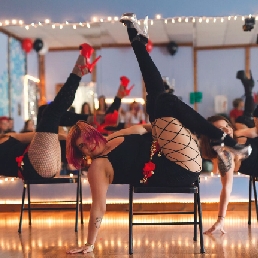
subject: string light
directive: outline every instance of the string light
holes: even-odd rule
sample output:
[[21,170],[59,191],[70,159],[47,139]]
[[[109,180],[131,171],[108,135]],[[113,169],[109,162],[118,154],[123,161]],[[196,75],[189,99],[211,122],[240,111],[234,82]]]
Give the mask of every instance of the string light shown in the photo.
[[[0,21],[0,26],[21,26],[27,30],[31,27],[36,28],[39,26],[48,26],[50,25],[54,30],[58,25],[60,29],[66,28],[64,27],[69,26],[76,30],[77,26],[81,26],[81,27],[85,26],[88,28],[92,28],[91,24],[96,23],[110,22],[114,23],[115,22],[119,22],[119,17],[117,16],[112,17],[110,16],[104,18],[104,17],[100,18],[95,16],[93,17],[92,17],[91,21],[81,22],[83,21],[77,22],[70,22],[66,21],[63,23],[51,23],[51,19],[45,19],[44,21],[40,21],[36,23],[33,22],[29,24],[24,24],[24,21],[15,19]],[[196,19],[200,24],[204,21],[209,24],[212,20],[214,24],[215,23],[219,20],[222,24],[225,20],[229,21],[233,20],[235,21],[239,18],[241,18],[243,22],[244,21],[246,17],[255,17],[255,20],[258,20],[258,15],[253,15],[249,14],[249,15],[242,16],[238,15],[232,16],[231,15],[224,17],[172,17],[164,18],[164,24],[168,24],[171,19],[172,24],[173,23],[180,23],[184,22],[187,23],[190,21],[194,23],[196,22]],[[150,19],[150,25],[154,25],[154,20],[159,20],[163,19],[161,14],[157,14],[154,19]],[[143,18],[138,20],[139,24],[143,23]]]

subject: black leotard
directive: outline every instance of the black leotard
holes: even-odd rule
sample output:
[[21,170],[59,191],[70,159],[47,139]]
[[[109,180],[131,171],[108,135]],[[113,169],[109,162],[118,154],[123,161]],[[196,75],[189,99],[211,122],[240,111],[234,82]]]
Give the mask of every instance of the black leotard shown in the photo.
[[16,157],[22,156],[24,152],[28,145],[23,143],[12,137],[9,137],[9,139],[1,144],[0,145],[0,175],[3,175],[13,177],[17,177],[18,175],[18,165],[16,161]]
[[[140,181],[143,177],[143,170],[144,164],[150,160],[150,152],[152,140],[152,137],[150,133],[142,135],[137,135],[139,134],[120,136],[124,137],[124,141],[118,146],[106,155],[99,156],[95,158],[107,158],[111,163],[114,170],[114,178],[112,184],[129,184],[140,185]],[[183,168],[175,163],[168,160],[163,154],[158,158],[158,154],[154,154],[152,161],[155,163],[156,167],[154,171],[154,175],[148,179],[148,185],[160,185],[164,186],[181,185],[188,185],[194,182],[198,177],[200,173],[195,173],[187,170]]]
[[251,175],[258,176],[258,137],[256,138],[247,138],[246,145],[250,144],[252,148],[252,151],[249,157],[241,162],[241,167],[240,165],[239,172],[240,172],[247,175]]

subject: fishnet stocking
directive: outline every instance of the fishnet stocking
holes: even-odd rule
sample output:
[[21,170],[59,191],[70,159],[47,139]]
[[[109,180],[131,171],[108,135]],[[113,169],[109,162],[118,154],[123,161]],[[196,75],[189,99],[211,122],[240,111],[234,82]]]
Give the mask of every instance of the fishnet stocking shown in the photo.
[[170,161],[174,162],[184,168],[193,172],[200,172],[202,168],[202,161],[197,143],[190,131],[184,127],[178,120],[172,117],[164,117],[155,120],[152,125],[154,129],[154,133],[153,137],[157,139],[163,153]]
[[50,133],[44,132],[37,132],[34,137],[30,145],[28,152],[28,156],[31,163],[34,168],[40,176],[48,178],[52,177],[61,170],[61,152],[60,145],[57,134]]

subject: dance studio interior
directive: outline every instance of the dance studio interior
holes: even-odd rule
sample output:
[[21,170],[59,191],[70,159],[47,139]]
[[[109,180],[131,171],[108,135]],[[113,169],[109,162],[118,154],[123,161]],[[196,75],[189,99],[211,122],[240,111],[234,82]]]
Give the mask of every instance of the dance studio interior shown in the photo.
[[[101,56],[92,72],[82,77],[70,111],[82,115],[82,105],[87,102],[91,110],[87,122],[92,125],[98,125],[104,122],[106,113],[98,113],[103,98],[107,107],[113,103],[122,75],[129,79],[130,90],[122,100],[118,113],[117,124],[107,124],[114,129],[119,123],[126,127],[136,124],[150,124],[145,108],[146,98],[145,84],[124,25],[119,21],[122,15],[129,12],[137,15],[137,26],[143,29],[147,23],[149,37],[146,49],[169,89],[182,101],[206,119],[215,115],[225,116],[235,126],[236,121],[231,118],[234,100],[241,99],[245,102],[245,81],[252,82],[253,111],[258,104],[258,5],[253,1],[221,1],[212,2],[202,0],[162,1],[105,1],[59,0],[51,1],[13,0],[0,4],[0,125],[9,117],[13,122],[11,130],[17,133],[24,131],[25,122],[31,120],[36,131],[38,110],[41,105],[49,104],[53,101],[72,70],[80,51],[79,46],[85,42],[95,49],[91,56],[91,62]],[[202,158],[202,167],[198,181],[190,187],[136,186],[132,184],[109,184],[106,197],[106,211],[94,243],[88,243],[86,247],[94,245],[93,251],[85,253],[79,251],[72,254],[68,250],[75,250],[87,244],[88,224],[92,202],[91,191],[87,174],[92,161],[89,157],[84,167],[78,169],[62,160],[60,171],[54,178],[39,180],[22,179],[18,177],[0,175],[0,258],[104,257],[169,258],[194,257],[253,258],[258,257],[258,212],[256,184],[258,180],[258,171],[243,173],[239,170],[233,172],[232,182],[222,188],[225,174],[220,172],[217,160]],[[70,127],[60,126],[61,133],[68,134]],[[255,165],[250,164],[250,170],[255,170]],[[0,126],[0,136],[5,134]],[[223,227],[217,224],[223,219]],[[220,213],[223,208],[226,212]]]

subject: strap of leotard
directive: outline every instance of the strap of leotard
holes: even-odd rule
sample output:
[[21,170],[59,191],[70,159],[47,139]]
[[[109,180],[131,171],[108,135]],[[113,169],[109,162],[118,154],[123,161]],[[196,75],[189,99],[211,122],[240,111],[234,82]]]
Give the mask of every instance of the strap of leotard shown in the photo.
[[108,158],[108,157],[107,153],[106,155],[100,155],[96,157],[94,157],[94,159],[101,158]]
[[119,135],[117,136],[116,136],[108,140],[109,141],[119,137],[124,137],[124,135]]

